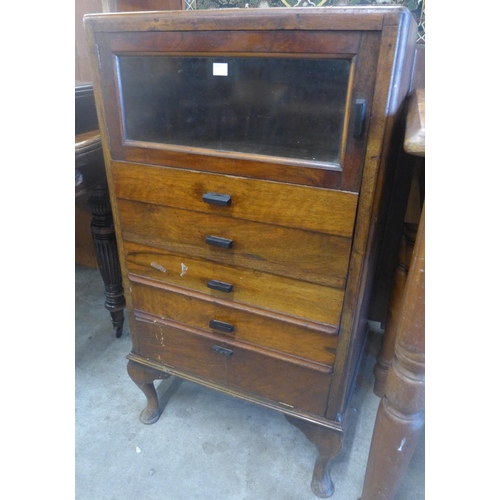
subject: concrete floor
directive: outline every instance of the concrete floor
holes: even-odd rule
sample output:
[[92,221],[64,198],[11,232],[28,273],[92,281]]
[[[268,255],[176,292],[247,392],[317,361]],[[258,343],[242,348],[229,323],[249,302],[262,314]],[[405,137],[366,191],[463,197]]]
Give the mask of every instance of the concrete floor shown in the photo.
[[[309,487],[316,454],[316,448],[279,413],[173,377],[158,383],[158,393],[163,412],[158,422],[149,426],[140,423],[138,416],[145,404],[145,397],[128,376],[126,369],[126,357],[130,349],[130,334],[127,322],[121,339],[112,338],[110,316],[104,308],[103,285],[98,271],[76,266],[76,424],[76,500],[192,500],[316,500]],[[361,494],[372,432],[379,399],[372,392],[374,359],[380,340],[376,334],[367,345],[351,406],[352,412],[351,426],[344,440],[344,447],[334,460],[331,475],[336,487],[334,500],[357,500]],[[424,441],[422,437],[395,500],[424,500]]]

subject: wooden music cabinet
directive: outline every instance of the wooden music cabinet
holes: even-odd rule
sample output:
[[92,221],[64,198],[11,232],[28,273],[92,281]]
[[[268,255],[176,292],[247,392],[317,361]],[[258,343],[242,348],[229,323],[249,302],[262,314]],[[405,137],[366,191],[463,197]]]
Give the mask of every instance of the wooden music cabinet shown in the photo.
[[154,380],[174,375],[284,413],[319,449],[312,481],[313,492],[322,498],[334,494],[328,464],[341,447],[349,399],[367,328],[367,313],[374,270],[390,203],[395,167],[389,159],[396,124],[408,90],[417,28],[408,10],[399,7],[259,9],[88,15],[85,19],[97,105],[133,340],[128,366],[130,376],[146,395],[147,405],[139,418],[150,425],[160,417]]

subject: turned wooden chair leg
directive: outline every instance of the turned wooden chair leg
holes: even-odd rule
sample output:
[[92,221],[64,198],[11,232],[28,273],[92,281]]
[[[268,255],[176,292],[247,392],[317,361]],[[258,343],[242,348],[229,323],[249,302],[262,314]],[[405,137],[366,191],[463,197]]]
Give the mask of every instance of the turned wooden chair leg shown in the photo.
[[118,338],[122,335],[124,320],[124,310],[126,305],[122,283],[122,279],[113,220],[107,185],[103,183],[92,189],[92,194],[88,201],[88,205],[92,213],[91,231],[96,258],[105,287],[105,308],[110,312],[114,336]]
[[424,424],[425,390],[425,290],[424,211],[423,210],[413,257],[403,297],[402,311],[398,326],[395,348],[395,355],[388,371],[385,387],[385,397],[381,400],[376,419],[368,461],[361,500],[393,500],[403,476],[416,447]]
[[139,387],[146,397],[147,401],[147,406],[140,412],[140,421],[145,424],[153,424],[159,419],[160,415],[159,403],[156,390],[154,386],[154,380],[166,379],[170,377],[170,375],[159,371],[152,368],[141,365],[129,359],[127,367],[128,374],[135,384]]
[[332,459],[339,453],[342,447],[342,434],[339,432],[287,415],[285,415],[289,422],[303,432],[306,437],[315,445],[318,451],[318,456],[315,463],[311,484],[311,488],[314,494],[321,498],[327,498],[333,495],[334,491],[334,485],[330,476],[330,467]]
[[389,366],[394,356],[395,345],[397,326],[397,321],[400,316],[403,298],[404,289],[413,251],[417,227],[413,224],[405,224],[404,233],[401,242],[394,278],[394,282],[391,294],[387,320],[381,348],[376,358],[376,362],[373,372],[375,377],[374,392],[378,397],[383,397],[385,383]]

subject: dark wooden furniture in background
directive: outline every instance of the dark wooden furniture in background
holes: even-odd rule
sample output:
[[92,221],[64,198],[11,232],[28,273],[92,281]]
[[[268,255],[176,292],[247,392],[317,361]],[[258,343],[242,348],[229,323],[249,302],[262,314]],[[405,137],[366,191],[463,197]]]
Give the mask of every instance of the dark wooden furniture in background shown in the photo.
[[[183,0],[75,0],[75,81],[77,86],[84,82],[90,83],[92,79],[88,52],[83,23],[84,14],[94,13],[128,11],[167,10],[183,10]],[[98,269],[98,265],[94,254],[93,243],[90,227],[92,216],[87,207],[87,196],[83,195],[75,199],[75,262],[88,268]]]
[[[406,281],[398,277],[398,287],[402,289],[401,299],[394,322],[396,329],[393,358],[388,370],[386,380],[382,387],[384,392],[377,414],[368,461],[362,496],[361,500],[392,500],[397,492],[399,485],[417,444],[424,426],[425,392],[425,203],[421,212],[420,221]],[[404,144],[405,150],[410,154],[421,157],[425,156],[425,92],[418,88],[410,97],[406,134]]]
[[76,121],[75,140],[76,184],[75,226],[76,262],[87,267],[100,269],[105,285],[105,307],[111,312],[114,336],[121,336],[123,326],[125,301],[123,293],[113,225],[112,215],[105,177],[104,162],[93,93],[89,54],[85,37],[83,19],[84,15],[90,13],[148,10],[183,10],[183,0],[75,0],[75,108]]
[[[102,5],[101,0],[75,0],[75,87],[80,87],[91,82],[92,79],[90,65],[90,61],[85,36],[83,21],[84,15],[88,13],[98,13],[102,12]],[[92,215],[87,204],[89,193],[75,197],[75,263],[91,269],[98,269],[98,264],[95,256],[93,240],[90,227],[91,227]],[[95,109],[95,102],[90,105]],[[98,128],[98,125],[94,125],[93,129]],[[75,106],[79,100],[75,99]],[[78,116],[79,111],[75,110]]]
[[[409,151],[406,146],[408,141],[406,135],[402,135],[397,159],[399,175],[403,180],[398,184],[403,187],[397,195],[399,206],[405,207],[405,211],[396,210],[400,218],[388,221],[395,228],[401,228],[392,232],[395,243],[400,239],[396,263],[388,252],[382,252],[379,261],[376,292],[376,299],[372,305],[372,320],[376,314],[373,310],[376,302],[384,313],[381,317],[384,331],[381,348],[377,356],[374,372],[375,377],[374,392],[381,398],[384,394],[384,386],[389,366],[394,356],[394,352],[397,328],[397,322],[401,312],[403,292],[409,270],[424,197],[424,158]],[[425,87],[425,44],[421,43],[416,46],[411,87],[409,91],[422,93]],[[388,241],[391,237],[386,235],[385,243],[389,252],[397,249],[396,244],[392,244]],[[407,125],[407,118],[400,129],[404,132]],[[385,291],[390,289],[390,294]]]
[[92,83],[75,85],[75,197],[91,192],[88,204],[92,214],[91,231],[95,254],[99,269],[105,285],[105,306],[111,315],[114,337],[121,337],[124,321],[125,296],[123,292],[122,279],[108,189],[107,185],[100,133],[98,125]]
[[311,485],[316,496],[327,497],[334,493],[328,466],[341,447],[347,423],[348,407],[368,326],[368,307],[377,258],[394,188],[395,162],[388,162],[396,125],[409,87],[417,28],[409,12],[402,7],[360,8],[253,9],[87,16],[85,20],[100,124],[112,205],[114,212],[132,335],[128,373],[146,395],[147,405],[139,417],[143,423],[154,423],[161,415],[153,381],[174,375],[282,412],[317,446],[318,454]]
[[[403,113],[400,121],[396,126],[394,137],[395,146],[388,161],[393,162],[397,165],[395,182],[398,186],[389,200],[391,216],[387,220],[382,240],[382,245],[375,274],[371,305],[369,315],[372,321],[379,324],[380,329],[384,331],[385,344],[377,359],[376,374],[376,388],[383,384],[393,353],[394,337],[391,322],[395,305],[393,300],[395,292],[394,279],[398,266],[403,265],[402,271],[407,275],[409,261],[400,259],[406,255],[411,256],[411,250],[406,245],[406,251],[401,248],[401,239],[404,233],[410,246],[414,240],[420,214],[421,204],[419,199],[418,186],[421,181],[420,177],[423,172],[421,158],[407,154],[404,150],[405,117]],[[425,43],[416,43],[410,88],[410,92],[416,89],[425,87]],[[388,348],[392,341],[392,351]]]

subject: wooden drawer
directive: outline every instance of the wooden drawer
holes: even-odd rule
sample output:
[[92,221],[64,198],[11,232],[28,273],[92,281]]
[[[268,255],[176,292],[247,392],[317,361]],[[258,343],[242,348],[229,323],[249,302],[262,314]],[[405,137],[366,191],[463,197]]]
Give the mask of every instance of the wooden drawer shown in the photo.
[[293,319],[278,315],[270,315],[256,309],[232,306],[224,301],[170,287],[156,288],[137,281],[132,276],[132,296],[136,310],[145,312],[230,338],[278,351],[333,367],[337,342],[336,328]]
[[[289,227],[351,238],[353,233],[358,197],[355,193],[351,193],[276,182],[186,170],[113,161],[111,164],[116,196],[120,198],[179,208]],[[212,205],[203,201],[203,194],[214,193],[228,195],[231,199],[229,206]]]
[[243,391],[267,398],[297,410],[309,412],[318,415],[325,415],[331,378],[330,374],[318,372],[308,367],[296,365],[288,362],[245,349],[233,348],[233,354],[228,359],[229,366],[228,373],[228,386]]
[[[125,255],[128,272],[139,276],[143,276],[229,301],[253,306],[326,324],[338,325],[344,296],[343,290],[296,280],[263,272],[217,264],[210,261],[172,254],[163,250],[124,241]],[[208,284],[211,279],[231,285],[231,291],[225,292],[209,288]]]
[[215,356],[212,350],[215,341],[196,335],[191,334],[180,330],[156,323],[142,320],[136,317],[136,326],[138,330],[139,349],[142,356],[210,380],[216,382],[225,384],[227,380],[227,372],[226,361],[220,356]]
[[[344,288],[350,255],[351,239],[349,238],[267,224],[252,222],[247,220],[119,199],[118,210],[124,240],[163,249],[170,253],[185,254],[223,264],[261,271],[319,284]],[[211,243],[213,237],[220,238]]]
[[140,355],[190,375],[218,383],[222,389],[227,388],[274,401],[285,406],[319,415],[324,415],[326,407],[331,375],[327,373],[315,370],[308,366],[289,362],[278,358],[231,345],[231,343],[218,340],[215,336],[211,337],[197,334],[192,331],[186,331],[164,324],[160,320],[155,323],[137,319],[140,345]]

